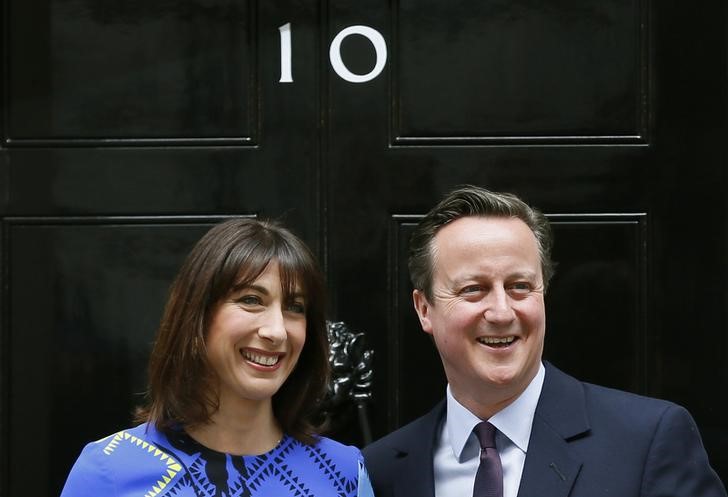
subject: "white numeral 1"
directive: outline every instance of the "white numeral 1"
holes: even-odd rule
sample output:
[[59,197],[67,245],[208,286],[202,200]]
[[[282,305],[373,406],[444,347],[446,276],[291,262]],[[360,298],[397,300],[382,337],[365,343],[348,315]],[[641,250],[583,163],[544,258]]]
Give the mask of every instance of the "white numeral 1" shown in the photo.
[[284,83],[293,83],[291,65],[291,27],[290,23],[286,23],[278,28],[280,33],[281,53],[281,76],[279,82]]

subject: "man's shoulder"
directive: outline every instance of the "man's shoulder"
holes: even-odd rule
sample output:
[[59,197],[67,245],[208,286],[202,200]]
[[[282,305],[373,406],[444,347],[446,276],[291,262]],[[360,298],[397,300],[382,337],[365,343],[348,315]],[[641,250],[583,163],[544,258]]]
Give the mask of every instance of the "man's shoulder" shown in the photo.
[[570,416],[579,405],[584,405],[584,413],[592,425],[602,420],[607,420],[610,424],[623,422],[631,426],[642,424],[655,424],[665,413],[684,409],[669,401],[578,380],[549,364],[547,367],[546,380],[540,404],[542,414],[557,414],[561,418],[574,419]]
[[629,424],[633,424],[642,422],[652,424],[659,421],[667,412],[684,411],[683,407],[670,401],[617,389],[589,383],[583,383],[587,401],[594,416],[616,419],[627,419]]
[[549,363],[546,363],[546,385],[554,385],[557,392],[566,389],[572,390],[575,385],[579,385],[588,399],[594,399],[601,402],[616,402],[620,404],[631,404],[640,405],[641,407],[663,409],[670,406],[675,406],[672,402],[627,391],[608,386],[595,384],[575,378],[566,373]]
[[445,412],[445,402],[441,401],[431,411],[370,444],[363,449],[365,458],[397,457],[405,454],[412,450],[431,447],[434,442],[437,428]]

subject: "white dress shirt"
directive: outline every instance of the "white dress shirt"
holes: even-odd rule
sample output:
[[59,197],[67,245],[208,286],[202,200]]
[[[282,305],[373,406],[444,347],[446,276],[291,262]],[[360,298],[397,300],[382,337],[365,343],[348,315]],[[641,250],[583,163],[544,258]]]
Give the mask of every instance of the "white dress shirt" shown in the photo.
[[[467,497],[472,496],[475,477],[479,463],[480,446],[473,429],[481,420],[463,406],[454,398],[449,385],[446,392],[447,400],[446,414],[434,452],[434,480],[436,497]],[[503,472],[503,497],[517,497],[536,408],[541,392],[545,375],[545,369],[542,363],[536,375],[521,395],[509,405],[487,420],[496,427],[496,446],[500,456]]]

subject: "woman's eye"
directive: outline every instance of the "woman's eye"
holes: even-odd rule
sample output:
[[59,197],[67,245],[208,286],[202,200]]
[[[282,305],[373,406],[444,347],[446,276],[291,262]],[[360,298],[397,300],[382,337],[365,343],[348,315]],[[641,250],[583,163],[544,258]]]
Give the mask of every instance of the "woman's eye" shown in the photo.
[[263,302],[261,300],[258,296],[254,295],[245,295],[236,300],[238,301],[237,302],[244,305],[251,306],[259,305]]
[[300,314],[305,314],[305,306],[303,303],[299,302],[292,302],[288,304],[287,309],[289,311]]

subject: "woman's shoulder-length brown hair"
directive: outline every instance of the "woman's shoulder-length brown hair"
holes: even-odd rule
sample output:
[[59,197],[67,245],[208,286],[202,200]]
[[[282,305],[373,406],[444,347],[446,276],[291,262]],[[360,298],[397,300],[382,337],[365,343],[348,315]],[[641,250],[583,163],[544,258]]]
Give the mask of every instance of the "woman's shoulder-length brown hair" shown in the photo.
[[272,260],[278,263],[284,298],[292,300],[298,285],[306,298],[306,339],[297,364],[288,378],[273,398],[274,415],[286,433],[306,443],[314,442],[315,427],[313,421],[318,405],[324,394],[329,377],[328,344],[325,320],[325,292],[322,274],[310,249],[297,237],[277,223],[246,218],[237,218],[217,224],[203,236],[188,255],[172,285],[149,362],[149,380],[146,405],[137,410],[137,421],[150,422],[162,431],[206,423],[218,407],[215,376],[206,356],[205,343],[207,331],[217,306],[234,288],[251,283],[263,272]]

